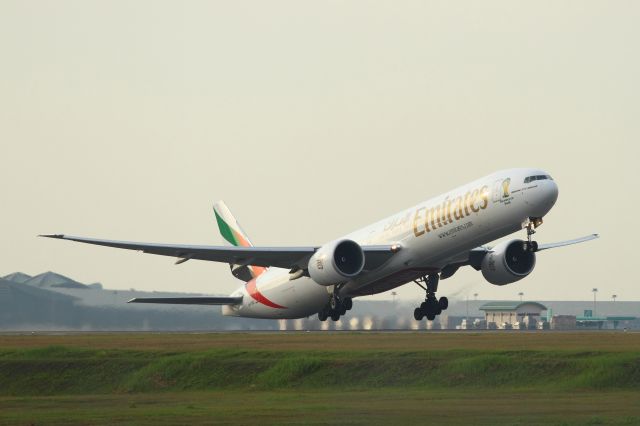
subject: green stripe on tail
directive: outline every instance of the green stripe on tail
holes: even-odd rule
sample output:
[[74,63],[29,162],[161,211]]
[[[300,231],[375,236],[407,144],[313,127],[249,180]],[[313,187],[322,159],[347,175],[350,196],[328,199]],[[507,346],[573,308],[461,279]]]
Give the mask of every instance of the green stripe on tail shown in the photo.
[[231,228],[218,213],[215,209],[214,212],[219,229],[222,236],[226,241],[235,246],[238,246],[238,241],[235,239],[233,231]]
[[[234,246],[245,247],[252,247],[253,245],[242,229],[240,225],[234,217],[223,201],[214,202],[214,212],[220,232],[225,241]],[[233,275],[240,279],[247,281],[252,278],[255,278],[265,272],[266,268],[259,266],[247,265],[243,266],[237,265],[231,265]]]

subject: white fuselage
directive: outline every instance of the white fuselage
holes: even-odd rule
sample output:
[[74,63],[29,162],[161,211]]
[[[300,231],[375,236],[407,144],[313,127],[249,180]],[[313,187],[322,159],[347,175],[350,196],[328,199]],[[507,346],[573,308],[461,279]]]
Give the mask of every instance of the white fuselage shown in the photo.
[[[465,258],[470,250],[510,234],[523,228],[529,218],[542,218],[554,205],[558,195],[558,188],[555,182],[549,179],[525,183],[525,177],[548,174],[540,169],[512,169],[494,173],[424,202],[343,237],[364,245],[400,244],[401,250],[385,264],[375,270],[364,272],[346,283],[340,290],[340,295],[352,297],[380,293],[399,286],[430,273],[437,273],[445,266]],[[328,303],[331,288],[314,282],[310,277],[303,276],[292,280],[289,269],[269,268],[266,272],[245,284],[231,295],[242,296],[242,304],[223,307],[223,315],[272,319],[308,317],[317,313]]]

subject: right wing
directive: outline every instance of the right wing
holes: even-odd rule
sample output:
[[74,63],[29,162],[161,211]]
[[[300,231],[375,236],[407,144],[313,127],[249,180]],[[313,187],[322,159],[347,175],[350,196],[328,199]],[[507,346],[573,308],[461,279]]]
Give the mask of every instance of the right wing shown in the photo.
[[[77,237],[60,234],[40,235],[43,237],[73,241],[90,244],[124,249],[141,251],[145,253],[176,257],[179,263],[192,259],[220,262],[238,265],[248,265],[307,270],[309,260],[319,247],[258,247],[224,246],[184,245],[145,243]],[[398,251],[397,245],[380,245],[378,246],[362,246],[365,256],[366,266],[368,270],[374,269],[387,261]]]

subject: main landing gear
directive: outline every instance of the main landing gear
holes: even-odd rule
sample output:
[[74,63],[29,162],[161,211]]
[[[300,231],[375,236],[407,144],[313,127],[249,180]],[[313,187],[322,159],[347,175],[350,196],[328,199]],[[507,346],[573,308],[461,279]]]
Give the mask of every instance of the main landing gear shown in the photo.
[[352,299],[350,297],[340,298],[337,293],[333,293],[330,297],[329,303],[318,313],[318,319],[321,321],[326,321],[328,317],[334,321],[338,321],[341,316],[345,315],[347,311],[352,309],[353,305]]
[[[436,274],[432,274],[415,281],[414,282],[426,291],[426,297],[424,302],[414,310],[414,316],[415,320],[420,321],[425,317],[430,321],[433,321],[437,315],[439,315],[448,308],[448,300],[446,297],[436,298],[436,294],[439,280],[439,276]],[[424,283],[426,287],[421,284]]]

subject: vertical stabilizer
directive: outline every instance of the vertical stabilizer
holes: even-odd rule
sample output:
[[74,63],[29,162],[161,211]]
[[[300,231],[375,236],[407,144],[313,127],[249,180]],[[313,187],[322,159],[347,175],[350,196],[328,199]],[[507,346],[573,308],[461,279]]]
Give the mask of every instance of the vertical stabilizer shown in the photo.
[[214,212],[219,229],[222,236],[228,243],[234,246],[249,247],[253,246],[246,234],[242,229],[239,224],[224,202],[221,200],[214,203]]
[[[226,242],[234,246],[243,247],[252,247],[253,245],[250,240],[224,202],[221,200],[214,203],[213,207],[215,216],[219,229],[221,235]],[[265,271],[265,267],[241,265],[230,265],[232,274],[243,281],[248,281],[260,275]]]

